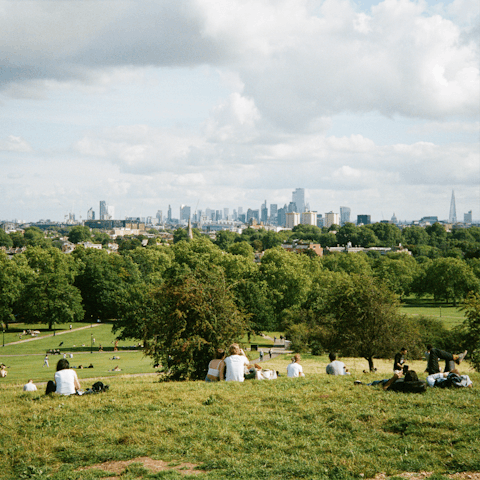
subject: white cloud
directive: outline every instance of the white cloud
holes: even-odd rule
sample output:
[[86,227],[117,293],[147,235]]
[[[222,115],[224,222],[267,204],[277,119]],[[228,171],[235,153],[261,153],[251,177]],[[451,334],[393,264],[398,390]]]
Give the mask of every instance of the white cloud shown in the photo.
[[0,139],[0,151],[15,152],[19,152],[23,153],[28,152],[33,152],[32,148],[27,141],[19,136],[10,135],[4,140]]

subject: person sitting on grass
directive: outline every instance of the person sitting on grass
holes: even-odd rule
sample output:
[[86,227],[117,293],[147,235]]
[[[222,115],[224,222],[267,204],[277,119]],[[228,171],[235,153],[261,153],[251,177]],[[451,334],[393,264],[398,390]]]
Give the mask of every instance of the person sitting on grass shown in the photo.
[[426,378],[427,385],[430,387],[443,388],[455,387],[459,388],[464,387],[473,387],[473,383],[470,379],[468,375],[460,375],[458,369],[454,369],[449,372],[437,373],[430,375]]
[[328,364],[326,368],[326,373],[330,375],[350,375],[349,371],[346,368],[344,363],[340,361],[336,360],[336,354],[332,352],[329,354],[329,358],[331,363]]
[[405,369],[404,371],[405,362],[405,358],[407,353],[407,349],[404,347],[402,348],[401,348],[400,352],[395,355],[393,369],[394,373],[407,371]]
[[8,373],[6,369],[6,366],[3,364],[1,364],[0,369],[0,376],[1,378],[5,378],[6,377]]
[[427,367],[425,371],[430,375],[441,372],[440,371],[438,360],[441,359],[445,360],[445,365],[444,372],[449,372],[455,368],[455,362],[458,366],[462,362],[465,357],[467,353],[467,349],[461,354],[458,355],[435,348],[431,344],[427,345],[428,356]]
[[[245,367],[249,368],[249,360],[245,355],[243,351],[237,343],[233,343],[229,348],[229,355],[224,361],[223,366],[220,373],[221,377],[225,377],[225,381],[236,381],[243,382],[245,379]],[[226,376],[224,372],[226,367]]]
[[57,364],[55,376],[55,381],[50,381],[47,383],[46,394],[55,392],[62,395],[71,395],[76,393],[81,390],[81,387],[75,370],[71,369],[68,360],[64,359],[60,359]]
[[36,391],[37,391],[37,388],[32,379],[29,379],[27,383],[23,386],[23,391],[31,392]]
[[300,377],[304,377],[303,368],[299,363],[301,358],[300,354],[295,354],[292,358],[292,363],[290,363],[287,367],[287,377],[293,378]]
[[208,371],[205,380],[207,382],[216,382],[224,379],[223,375],[224,371],[224,362],[225,354],[224,350],[220,348],[216,350],[215,358],[210,361],[208,367]]

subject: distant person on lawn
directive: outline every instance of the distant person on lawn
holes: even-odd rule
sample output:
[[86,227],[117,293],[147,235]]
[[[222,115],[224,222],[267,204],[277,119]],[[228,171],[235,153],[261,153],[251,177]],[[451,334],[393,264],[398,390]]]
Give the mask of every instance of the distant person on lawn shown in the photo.
[[301,359],[301,358],[300,354],[295,354],[292,358],[292,363],[290,363],[287,367],[287,377],[293,378],[300,377],[304,377],[303,368],[299,363]]
[[215,358],[211,360],[208,366],[208,371],[205,380],[207,382],[217,382],[224,379],[224,365],[225,351],[222,349],[217,349],[216,351]]
[[428,355],[428,359],[426,371],[430,375],[441,372],[440,371],[438,359],[442,359],[445,360],[445,365],[444,372],[449,372],[455,368],[455,364],[459,365],[463,360],[467,353],[467,349],[461,354],[458,355],[435,348],[430,344],[427,347]]
[[34,392],[32,391],[37,391],[37,388],[35,384],[34,384],[32,379],[29,379],[27,383],[23,387],[23,391]]
[[405,360],[406,358],[407,350],[404,346],[400,351],[400,352],[395,355],[393,369],[394,373],[401,372],[405,371],[404,370]]
[[336,360],[336,354],[332,352],[329,354],[329,358],[331,363],[328,364],[326,368],[326,373],[330,375],[350,375],[350,373],[343,362]]
[[[243,351],[237,343],[233,343],[229,348],[229,356],[224,360],[224,364],[220,373],[222,377],[225,376],[225,381],[236,381],[243,382],[245,379],[245,371],[246,367],[249,368],[249,360],[245,355]],[[226,376],[224,372],[226,368]]]
[[71,395],[76,393],[81,387],[75,370],[71,369],[68,360],[64,359],[60,359],[57,364],[55,376],[55,381],[50,380],[47,384],[46,394],[55,392],[62,395]]

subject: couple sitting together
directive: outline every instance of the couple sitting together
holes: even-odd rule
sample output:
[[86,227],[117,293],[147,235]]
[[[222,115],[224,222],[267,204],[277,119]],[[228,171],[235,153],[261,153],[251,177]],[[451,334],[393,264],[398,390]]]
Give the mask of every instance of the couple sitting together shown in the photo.
[[251,365],[245,353],[237,343],[233,343],[229,348],[228,352],[229,356],[225,357],[225,353],[223,349],[217,349],[215,359],[211,360],[208,367],[208,371],[205,380],[206,382],[229,381],[235,381],[242,382],[246,379],[273,379],[277,378],[276,372],[272,370],[263,370],[259,365]]

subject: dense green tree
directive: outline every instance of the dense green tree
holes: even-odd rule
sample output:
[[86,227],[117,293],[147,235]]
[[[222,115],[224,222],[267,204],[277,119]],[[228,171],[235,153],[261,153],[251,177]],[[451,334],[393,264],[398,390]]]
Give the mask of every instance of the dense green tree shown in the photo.
[[213,243],[226,252],[232,244],[233,245],[237,238],[241,236],[237,233],[226,230],[216,232],[216,237]]
[[155,246],[146,248],[140,247],[133,250],[128,250],[125,254],[125,256],[130,257],[138,267],[141,278],[145,283],[152,284],[159,284],[163,281],[164,275],[166,270],[171,267],[173,259],[173,253],[172,248],[160,246]]
[[46,248],[51,245],[51,240],[45,237],[45,233],[41,229],[37,227],[29,227],[25,229],[23,236],[27,246],[38,246]]
[[[175,244],[183,240],[188,240],[188,228],[177,228],[173,233],[174,241],[173,239],[174,243]],[[192,234],[194,238],[197,238],[202,237],[201,231],[196,228],[192,228]]]
[[409,245],[424,245],[428,244],[429,237],[425,229],[419,226],[414,225],[404,228],[402,231],[402,244]]
[[374,370],[373,357],[383,357],[392,355],[400,344],[404,344],[406,333],[402,327],[403,320],[398,311],[398,302],[395,295],[383,284],[368,276],[352,274],[348,276],[344,276],[341,281],[334,283],[327,292],[327,298],[319,312],[321,321],[327,324],[331,334],[329,347],[340,351],[343,355],[364,357],[368,362],[370,370]]
[[13,232],[9,234],[9,236],[13,243],[13,247],[16,248],[21,248],[27,245],[27,240],[26,240],[21,232]]
[[75,286],[80,289],[83,300],[83,306],[85,310],[85,320],[90,321],[98,319],[103,320],[110,320],[117,316],[119,301],[125,297],[125,293],[132,285],[140,287],[145,285],[141,278],[138,265],[133,261],[132,257],[115,254],[108,254],[105,250],[89,249],[81,249],[77,248],[72,255],[80,265],[81,269],[75,280]]
[[402,233],[400,229],[395,225],[388,223],[376,223],[371,225],[366,228],[371,228],[374,232],[378,240],[378,245],[386,247],[393,247],[397,245],[401,242]]
[[353,246],[358,245],[358,236],[360,232],[360,228],[353,224],[354,223],[347,222],[338,230],[336,236],[339,244],[346,246],[350,242]]
[[82,307],[82,298],[79,291],[73,284],[77,270],[74,258],[63,254],[56,248],[29,247],[24,254],[29,266],[34,272],[28,279],[17,303],[19,312],[27,323],[41,323],[48,324],[50,330],[54,325],[83,320],[84,311]]
[[470,352],[470,362],[474,367],[477,372],[480,372],[480,294],[471,292],[466,298],[463,308],[465,312],[465,318],[463,326],[465,330],[466,345]]
[[375,234],[373,230],[367,225],[359,227],[359,231],[357,236],[357,240],[356,244],[365,248],[372,247],[378,245],[378,239]]
[[374,275],[384,281],[387,286],[401,298],[410,293],[413,283],[417,275],[418,268],[416,260],[412,256],[402,253],[395,254],[389,254],[386,256],[382,256],[374,263]]
[[361,253],[335,253],[322,257],[322,265],[331,271],[338,272],[354,273],[359,274],[368,275],[372,275],[371,262],[366,254],[359,252]]
[[240,311],[235,303],[233,294],[221,269],[217,267],[203,271],[200,267],[196,271],[167,279],[165,283],[149,292],[147,301],[133,303],[139,307],[132,309],[116,321],[113,329],[120,332],[119,338],[129,338],[128,327],[124,330],[123,325],[137,324],[144,341],[146,355],[152,356],[153,362],[161,362],[166,368],[166,378],[178,380],[195,380],[204,379],[207,372],[209,361],[213,358],[216,348],[227,348],[229,344],[237,341],[246,330],[247,323],[245,315]]
[[113,241],[109,234],[105,232],[97,231],[95,231],[93,239],[93,242],[99,244],[101,243],[103,246],[107,246],[108,244],[113,242]]
[[72,227],[68,235],[68,240],[73,243],[76,244],[83,242],[91,241],[92,237],[92,234],[89,227],[78,225],[73,227]]
[[447,233],[444,226],[437,222],[432,225],[425,228],[426,233],[429,235],[429,245],[439,248],[445,248],[447,241]]
[[439,258],[434,260],[426,266],[424,277],[424,292],[433,295],[436,300],[442,299],[448,302],[452,300],[455,307],[458,300],[465,299],[469,292],[478,292],[480,288],[480,283],[470,266],[464,261],[454,258]]
[[0,251],[0,320],[8,329],[8,324],[15,320],[14,313],[14,306],[21,296],[26,282],[33,272],[29,267],[24,256],[18,254],[14,259],[10,260],[4,252]]
[[228,250],[230,254],[236,255],[240,255],[250,259],[252,262],[254,258],[254,252],[253,248],[248,242],[244,241],[241,242],[237,242],[230,246]]
[[0,229],[0,247],[4,247],[9,248],[13,246],[13,241],[11,237],[2,229]]

